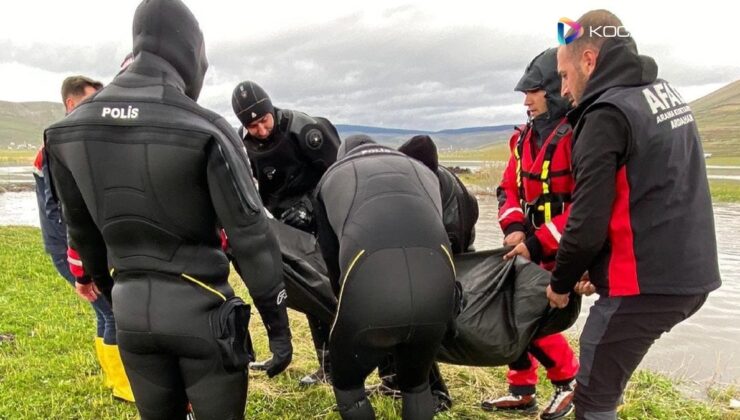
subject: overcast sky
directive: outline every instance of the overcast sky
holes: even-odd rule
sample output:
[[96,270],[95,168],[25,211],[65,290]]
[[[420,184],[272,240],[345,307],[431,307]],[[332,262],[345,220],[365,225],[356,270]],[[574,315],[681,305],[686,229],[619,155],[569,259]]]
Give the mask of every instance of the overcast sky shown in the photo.
[[[546,2],[528,1],[489,2],[477,1],[322,1],[185,0],[203,29],[210,67],[199,102],[237,124],[230,107],[230,92],[240,80],[254,80],[267,90],[276,106],[295,109],[343,123],[432,130],[520,122],[524,117],[523,96],[512,89],[531,58],[546,48],[557,46],[556,23],[563,16],[574,20],[591,8],[607,8],[620,17],[637,42],[641,53],[653,56],[659,65],[659,76],[672,82],[687,100],[698,98],[740,77],[740,56],[737,52],[736,14],[728,9],[728,3],[716,1],[687,2],[609,1],[598,3],[591,1]],[[85,0],[2,2],[0,14],[0,101],[58,101],[62,78],[74,74],[84,74],[109,83],[131,45],[131,21],[138,1],[121,0],[113,1]]]

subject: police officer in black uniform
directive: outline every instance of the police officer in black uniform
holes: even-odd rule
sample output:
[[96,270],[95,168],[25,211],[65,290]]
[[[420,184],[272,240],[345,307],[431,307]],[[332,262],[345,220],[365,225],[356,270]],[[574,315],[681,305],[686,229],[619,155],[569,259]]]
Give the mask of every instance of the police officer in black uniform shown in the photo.
[[[244,81],[236,86],[232,95],[232,108],[242,124],[238,131],[246,147],[262,200],[268,210],[281,221],[293,227],[311,233],[316,233],[311,195],[322,175],[335,160],[340,141],[336,128],[326,118],[314,117],[298,111],[276,108],[263,88],[251,81]],[[299,380],[302,385],[311,385],[331,381],[331,364],[328,349],[329,326],[311,314],[307,316],[319,363],[317,371]],[[258,371],[264,367],[264,363],[254,363],[250,366]]]
[[319,241],[333,287],[340,299],[330,338],[330,347],[333,358],[333,384],[340,414],[345,419],[372,419],[375,415],[365,393],[364,380],[387,353],[392,352],[396,361],[398,381],[403,396],[403,419],[431,419],[435,413],[428,377],[436,352],[453,318],[455,277],[449,244],[443,223],[439,186],[436,176],[421,163],[399,152],[376,144],[368,136],[350,136],[340,148],[337,163],[327,171],[317,188],[317,216]]
[[[226,120],[196,104],[207,66],[203,37],[196,19],[180,0],[144,0],[135,12],[133,27],[134,62],[109,85],[44,132],[50,170],[68,227],[71,246],[79,251],[85,269],[98,285],[115,280],[112,294],[120,351],[142,419],[184,419],[189,400],[198,419],[243,419],[247,384],[247,338],[248,307],[236,297],[228,282],[229,262],[220,246],[219,227],[228,233],[234,257],[245,273],[244,279],[268,331],[273,359],[268,374],[273,377],[287,367],[292,355],[279,248],[250,175],[249,163],[241,141]],[[80,294],[94,295],[93,285],[82,280],[76,285]]]

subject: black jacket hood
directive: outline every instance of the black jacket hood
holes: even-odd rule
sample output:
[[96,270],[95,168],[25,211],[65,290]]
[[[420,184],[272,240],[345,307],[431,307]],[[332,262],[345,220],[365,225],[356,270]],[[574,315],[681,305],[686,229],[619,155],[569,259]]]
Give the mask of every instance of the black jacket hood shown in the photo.
[[605,41],[598,55],[595,68],[585,87],[580,103],[568,116],[571,121],[576,121],[587,107],[607,90],[616,87],[629,87],[646,85],[655,82],[658,72],[658,67],[655,61],[650,56],[639,55],[635,41],[630,37],[625,38],[611,38]]
[[143,51],[162,58],[172,66],[183,80],[185,85],[184,93],[193,100],[197,100],[203,84],[208,64],[205,52],[204,38],[199,26],[198,22],[189,9],[179,0],[144,0],[137,8],[134,16],[133,27],[133,53],[137,58]]
[[521,78],[515,87],[515,91],[525,92],[539,89],[545,90],[548,110],[547,112],[535,118],[544,122],[555,122],[560,120],[570,109],[569,101],[561,96],[561,79],[558,73],[557,68],[557,48],[552,48],[542,52],[538,55],[530,62]]
[[436,172],[439,167],[437,147],[429,135],[417,135],[410,139],[398,148],[398,151],[422,162],[426,166],[434,172]]

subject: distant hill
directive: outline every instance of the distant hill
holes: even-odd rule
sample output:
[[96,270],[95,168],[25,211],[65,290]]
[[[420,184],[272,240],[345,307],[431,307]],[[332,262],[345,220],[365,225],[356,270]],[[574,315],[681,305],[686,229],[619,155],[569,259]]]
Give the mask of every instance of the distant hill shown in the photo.
[[358,125],[336,124],[336,128],[342,137],[346,137],[346,136],[355,134],[378,135],[376,134],[385,135],[407,135],[411,136],[419,134],[425,134],[429,132],[420,130],[400,129]]
[[[690,103],[695,114],[706,152],[719,156],[740,156],[740,79]],[[368,134],[381,143],[393,147],[397,147],[411,137],[419,134],[428,134],[433,137],[440,150],[477,149],[507,141],[514,125],[504,125],[450,129],[436,131],[390,128],[356,125],[338,124],[337,128],[342,138],[355,134]],[[5,149],[13,142],[14,148],[27,144],[34,148],[41,144],[43,129],[64,116],[64,110],[61,103],[45,102],[23,102],[19,103],[0,101],[0,148]]]
[[355,134],[365,134],[370,136],[380,143],[392,147],[397,147],[413,136],[423,134],[431,135],[440,150],[475,149],[507,140],[514,126],[513,124],[505,125],[461,128],[455,129],[448,129],[436,131],[389,128],[355,125],[337,124],[336,126],[342,139]]
[[699,130],[703,140],[705,151],[720,156],[740,156],[740,79],[727,85],[705,96],[694,101],[690,104],[696,118]]
[[12,143],[16,149],[28,145],[34,149],[41,144],[44,127],[64,117],[64,109],[61,103],[43,102],[24,102],[20,103],[0,101],[0,148],[6,149]]
[[[355,134],[366,134],[371,136],[379,142],[388,146],[397,147],[411,137],[420,134],[428,134],[432,136],[441,150],[473,149],[506,140],[514,125],[507,125],[450,129],[437,131],[402,129],[356,125],[338,124],[337,128],[342,138]],[[63,117],[65,112],[61,103],[43,102],[12,102],[0,101],[0,149],[7,149],[12,143],[14,148],[37,148],[41,143],[44,128]]]

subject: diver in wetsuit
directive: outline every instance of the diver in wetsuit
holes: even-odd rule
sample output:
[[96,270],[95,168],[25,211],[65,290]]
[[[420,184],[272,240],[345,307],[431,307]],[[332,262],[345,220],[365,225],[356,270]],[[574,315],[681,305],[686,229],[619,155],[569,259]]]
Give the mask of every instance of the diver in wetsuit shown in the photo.
[[330,337],[330,350],[333,357],[333,384],[340,414],[345,419],[371,419],[375,416],[364,390],[365,378],[389,351],[396,359],[398,382],[403,396],[403,419],[432,419],[434,410],[428,377],[435,355],[453,317],[455,274],[447,237],[442,220],[439,185],[435,175],[419,162],[399,152],[376,144],[368,136],[350,136],[340,148],[337,162],[328,170],[317,187],[316,210],[319,241],[332,284],[339,297],[338,309]]
[[[97,284],[115,280],[112,295],[120,350],[142,420],[184,418],[189,400],[198,419],[243,419],[246,404],[249,308],[238,299],[228,282],[229,262],[220,246],[219,228],[223,227],[229,236],[232,253],[245,274],[244,280],[267,328],[273,359],[267,373],[271,377],[283,371],[291,361],[292,353],[283,282],[280,251],[251,178],[248,160],[240,138],[222,117],[196,104],[207,67],[203,36],[195,18],[180,0],[146,0],[136,8],[133,25],[133,63],[107,86],[44,132],[52,181],[61,203],[71,246],[78,250],[86,271]],[[78,293],[95,299],[94,285],[77,281]]]
[[[467,189],[459,178],[449,169],[439,164],[436,145],[429,135],[416,135],[399,147],[399,151],[419,161],[429,168],[437,177],[439,181],[443,215],[443,223],[449,239],[453,255],[465,252],[471,251],[475,237],[475,223],[477,222],[479,210],[477,200]],[[435,403],[435,412],[441,412],[450,409],[453,403],[450,393],[442,376],[437,363],[434,363],[430,374],[430,387]],[[398,388],[393,357],[389,357],[379,365],[379,375],[382,381],[380,392],[385,395],[397,396]]]
[[[313,117],[299,111],[276,108],[265,90],[254,82],[245,81],[238,84],[232,93],[232,109],[242,124],[239,133],[247,149],[254,175],[258,182],[259,192],[265,207],[282,222],[300,230],[315,234],[315,225],[311,196],[318,182],[329,166],[335,162],[340,140],[336,128],[325,118]],[[306,386],[331,382],[331,363],[328,349],[329,325],[321,322],[317,316],[306,313],[319,364],[317,371],[301,378],[300,384]],[[263,370],[266,362],[250,363],[250,369]]]

